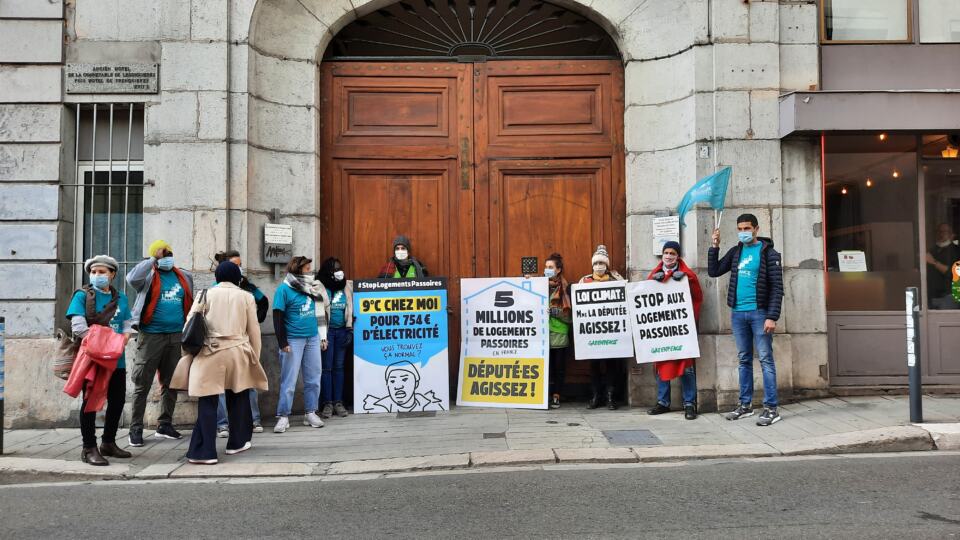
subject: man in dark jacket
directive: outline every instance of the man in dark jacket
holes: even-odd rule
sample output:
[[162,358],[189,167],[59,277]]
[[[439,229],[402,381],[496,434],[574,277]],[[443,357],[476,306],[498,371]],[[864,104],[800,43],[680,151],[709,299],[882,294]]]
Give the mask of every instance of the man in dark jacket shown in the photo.
[[724,416],[730,421],[754,415],[752,404],[754,387],[753,368],[754,347],[760,358],[764,395],[764,409],[756,424],[760,426],[768,426],[779,421],[776,370],[773,357],[772,338],[780,315],[783,295],[783,277],[780,253],[775,250],[771,239],[758,236],[758,220],[753,214],[743,214],[737,218],[738,244],[719,257],[720,231],[714,230],[712,244],[708,251],[708,275],[715,278],[731,272],[726,304],[732,309],[732,330],[738,350],[740,395],[737,408]]

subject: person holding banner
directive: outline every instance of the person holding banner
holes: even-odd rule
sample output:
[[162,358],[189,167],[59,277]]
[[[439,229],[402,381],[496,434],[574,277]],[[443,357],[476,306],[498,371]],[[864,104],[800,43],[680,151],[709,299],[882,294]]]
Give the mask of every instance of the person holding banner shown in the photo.
[[275,292],[273,303],[274,327],[280,351],[281,372],[280,377],[280,388],[276,414],[278,421],[274,428],[274,433],[284,433],[289,427],[289,420],[298,376],[302,371],[305,416],[303,424],[311,427],[320,428],[325,424],[316,413],[319,404],[321,369],[321,349],[327,349],[327,326],[326,307],[329,303],[324,285],[310,276],[312,260],[304,256],[294,256],[287,266],[287,276]]
[[340,259],[330,257],[323,262],[315,277],[324,285],[329,300],[328,309],[329,319],[328,345],[322,354],[321,397],[323,404],[320,414],[321,418],[326,419],[330,418],[335,414],[340,417],[346,417],[348,412],[343,403],[344,383],[344,367],[347,350],[353,342],[353,297],[352,282],[346,280]]
[[[697,418],[697,384],[694,358],[655,362],[655,375],[657,382],[657,405],[648,411],[648,415],[659,415],[670,411],[671,379],[680,378],[685,417],[689,421]],[[646,279],[663,283],[671,279],[679,281],[687,277],[695,320],[699,324],[699,316],[703,299],[703,293],[696,275],[681,258],[681,245],[675,241],[668,241],[663,245],[660,263],[650,273]]]
[[[602,400],[601,396],[606,392],[607,406],[608,410],[617,410],[617,405],[615,399],[615,393],[618,375],[622,374],[623,368],[621,358],[590,359],[590,367],[592,396],[587,405],[587,409],[595,409],[601,404]],[[623,277],[615,271],[610,269],[610,261],[606,246],[601,244],[597,248],[591,260],[593,272],[579,279],[579,284],[596,283],[614,281],[624,281]]]
[[549,280],[549,341],[550,345],[549,366],[549,390],[551,395],[549,404],[550,408],[555,409],[560,407],[560,388],[564,382],[566,351],[570,342],[570,332],[572,320],[572,305],[570,299],[570,288],[569,284],[562,274],[563,270],[563,257],[559,253],[553,252],[546,260],[544,264],[544,274]]
[[421,279],[429,275],[424,264],[410,254],[410,249],[411,243],[408,237],[402,235],[398,235],[393,242],[394,255],[380,270],[378,277],[382,279]]
[[732,310],[732,330],[738,351],[740,395],[738,407],[725,415],[727,420],[736,420],[754,415],[752,404],[754,387],[753,368],[754,349],[759,353],[764,393],[763,410],[757,422],[758,426],[768,426],[781,420],[778,410],[777,380],[772,345],[773,334],[780,315],[784,292],[781,256],[774,248],[771,238],[758,237],[759,228],[757,218],[752,214],[743,214],[737,218],[738,244],[730,249],[723,257],[719,258],[720,230],[715,228],[712,238],[712,245],[708,250],[708,276],[718,277],[731,272],[726,303]]

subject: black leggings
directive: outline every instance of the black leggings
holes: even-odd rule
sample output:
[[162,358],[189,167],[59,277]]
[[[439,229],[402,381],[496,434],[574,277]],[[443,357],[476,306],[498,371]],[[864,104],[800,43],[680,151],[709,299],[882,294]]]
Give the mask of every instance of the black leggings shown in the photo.
[[[107,443],[115,443],[119,422],[122,415],[126,392],[126,370],[121,368],[114,371],[109,382],[107,392],[107,402],[105,423],[101,441]],[[80,424],[83,448],[92,448],[97,446],[96,429],[96,418],[97,412],[83,412],[87,405],[87,394],[86,387],[88,383],[84,384],[84,398],[81,405],[80,414]]]
[[549,389],[551,394],[555,393],[559,394],[565,381],[565,369],[566,355],[567,347],[562,348],[551,348],[549,352]]

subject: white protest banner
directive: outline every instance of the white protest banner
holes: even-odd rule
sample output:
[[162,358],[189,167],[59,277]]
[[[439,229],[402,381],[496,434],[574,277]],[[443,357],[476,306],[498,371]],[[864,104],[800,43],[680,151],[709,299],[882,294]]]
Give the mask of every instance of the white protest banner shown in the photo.
[[356,317],[354,329],[354,414],[434,411],[449,410],[447,302],[446,278],[425,278],[417,280],[380,279],[354,281],[354,313]]
[[630,317],[626,299],[626,281],[607,281],[572,285],[572,298],[575,356],[579,360],[632,357],[634,349],[629,321]]
[[651,280],[629,283],[627,287],[628,304],[632,313],[631,322],[637,362],[642,363],[700,357],[698,337],[688,279],[677,281],[670,279],[663,283]]
[[457,404],[463,406],[546,409],[548,405],[548,358],[549,350],[548,317],[548,279],[539,278],[482,278],[461,280],[462,312],[462,339]]

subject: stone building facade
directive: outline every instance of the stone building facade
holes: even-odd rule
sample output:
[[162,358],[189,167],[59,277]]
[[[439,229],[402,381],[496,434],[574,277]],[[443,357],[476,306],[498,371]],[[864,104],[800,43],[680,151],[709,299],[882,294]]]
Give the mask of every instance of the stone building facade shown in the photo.
[[[211,254],[228,246],[240,250],[253,277],[270,296],[275,285],[272,266],[262,263],[262,228],[279,209],[279,222],[293,226],[296,251],[316,255],[323,232],[320,201],[319,68],[326,46],[345,25],[393,2],[381,0],[4,0],[0,2],[0,315],[6,316],[6,426],[69,425],[76,408],[50,373],[47,359],[69,295],[77,284],[72,184],[77,184],[77,103],[119,104],[119,116],[131,102],[143,107],[142,245],[161,237],[173,244],[178,264],[197,273],[199,283],[210,283]],[[653,218],[671,211],[694,180],[728,164],[734,171],[723,228],[723,245],[735,242],[733,215],[752,211],[783,254],[786,292],[783,314],[774,343],[780,387],[785,397],[823,395],[828,386],[819,138],[780,139],[779,98],[788,92],[814,90],[819,82],[817,5],[809,0],[550,0],[601,25],[619,46],[625,78],[626,261],[630,279],[641,279],[657,261],[650,250]],[[702,357],[698,363],[701,409],[711,410],[735,403],[738,392],[736,352],[724,301],[727,279],[706,279],[706,253],[714,217],[709,209],[689,214],[683,238],[687,262],[703,275],[706,296],[700,330]],[[65,94],[64,64],[100,62],[160,64],[158,93],[117,95]],[[639,406],[654,403],[650,368],[634,366],[629,376],[630,403]],[[267,338],[263,362],[276,382],[276,344]],[[268,417],[276,399],[272,392],[262,396],[261,408]],[[191,407],[179,406],[178,420],[192,421]]]

